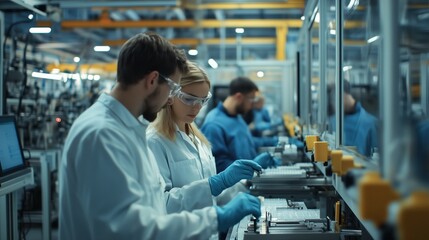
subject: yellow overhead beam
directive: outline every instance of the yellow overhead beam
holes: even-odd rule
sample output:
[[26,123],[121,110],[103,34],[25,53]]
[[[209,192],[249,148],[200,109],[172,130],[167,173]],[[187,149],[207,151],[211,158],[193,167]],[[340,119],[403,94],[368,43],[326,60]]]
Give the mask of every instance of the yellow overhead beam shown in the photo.
[[[300,28],[302,25],[302,21],[297,19],[245,19],[231,19],[222,21],[216,20],[202,20],[198,22],[193,20],[151,20],[129,21],[114,21],[103,18],[99,20],[92,20],[88,21],[82,20],[66,20],[61,22],[61,27],[65,29],[76,28],[193,28],[197,27],[208,28],[233,27],[255,28],[276,27],[285,27]],[[46,21],[39,21],[35,24],[38,26],[45,26],[51,24]]]
[[[169,41],[176,45],[184,45],[195,46],[199,44],[212,45],[217,45],[222,44],[222,39],[220,38],[207,38],[203,39],[189,38],[176,38],[174,39],[169,39]],[[260,37],[256,37],[258,38],[242,38],[240,43],[245,45],[246,44],[273,44],[277,43],[275,38],[265,37],[266,38]],[[120,39],[116,40],[107,40],[103,41],[103,45],[114,46],[120,46],[125,43],[126,39]],[[226,38],[223,43],[227,44],[228,45],[232,45],[237,44],[237,42],[236,38]]]
[[182,9],[197,10],[199,9],[204,10],[224,10],[247,9],[297,9],[305,9],[305,2],[302,0],[291,0],[283,2],[265,2],[245,3],[247,2],[239,3],[226,2],[224,3],[204,3],[198,4],[193,1],[184,0],[175,7],[158,7],[143,7],[139,6],[135,7],[95,7],[91,9],[98,10],[103,10],[114,9],[117,11],[138,10],[145,10],[149,9],[155,11],[161,11],[161,10],[178,8]]
[[284,19],[229,19],[224,21],[214,20],[201,20],[201,27],[205,28],[209,28],[232,27],[242,27],[246,28],[253,27],[259,28],[272,27],[285,27],[300,28],[302,25],[302,20],[298,19],[292,19],[288,20]]
[[406,6],[408,7],[406,8],[411,9],[427,9],[429,8],[429,4],[410,4]]
[[[115,62],[111,62],[113,63],[104,63],[84,64],[80,64],[79,67],[80,70],[77,72],[89,74],[106,73],[111,73],[116,72],[117,68],[117,63]],[[54,69],[59,69],[60,72],[74,72],[76,68],[76,64],[71,64],[63,63],[61,64],[51,64],[47,65],[46,69],[49,73],[50,72]]]
[[[279,27],[300,28],[303,22],[299,19],[230,19],[222,21],[216,20],[202,20],[198,22],[193,20],[151,20],[129,21],[113,21],[109,19],[103,18],[99,20],[92,20],[88,21],[82,20],[66,20],[61,22],[61,27],[65,29],[80,28],[194,28],[198,27],[205,28],[219,28],[224,27],[231,28],[235,27],[252,28],[275,28]],[[362,21],[354,21],[345,21],[345,29],[361,28],[366,26],[366,23]],[[53,24],[49,21],[37,21],[36,26],[50,26]]]
[[188,1],[184,1],[182,8],[196,10],[194,9],[213,10],[224,10],[247,9],[297,9],[295,8],[304,9],[305,5],[304,1],[293,1],[291,0],[286,2],[267,2],[261,3],[263,2],[257,3],[212,3],[200,4],[188,3]]
[[285,60],[285,53],[286,41],[288,29],[285,27],[277,27],[276,30],[276,59],[279,60]]

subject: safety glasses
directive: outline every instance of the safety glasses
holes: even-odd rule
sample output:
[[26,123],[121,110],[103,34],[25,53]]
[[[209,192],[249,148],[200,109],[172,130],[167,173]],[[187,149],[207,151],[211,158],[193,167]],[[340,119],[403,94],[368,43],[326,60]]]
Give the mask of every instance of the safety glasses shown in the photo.
[[163,78],[167,83],[170,89],[170,97],[175,96],[180,92],[181,88],[181,86],[177,83],[175,82],[171,79],[160,74],[158,75]]
[[180,90],[176,96],[182,103],[183,103],[190,106],[194,106],[198,104],[202,106],[206,105],[211,98],[212,96],[212,95],[209,91],[207,97],[203,98],[196,97],[188,94],[181,91]]

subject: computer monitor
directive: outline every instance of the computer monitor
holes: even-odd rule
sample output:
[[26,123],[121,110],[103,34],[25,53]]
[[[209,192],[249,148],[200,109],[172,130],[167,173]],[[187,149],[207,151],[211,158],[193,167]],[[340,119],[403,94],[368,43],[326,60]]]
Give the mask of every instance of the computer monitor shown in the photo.
[[12,173],[26,167],[19,138],[15,120],[14,116],[0,116],[0,176],[4,176]]

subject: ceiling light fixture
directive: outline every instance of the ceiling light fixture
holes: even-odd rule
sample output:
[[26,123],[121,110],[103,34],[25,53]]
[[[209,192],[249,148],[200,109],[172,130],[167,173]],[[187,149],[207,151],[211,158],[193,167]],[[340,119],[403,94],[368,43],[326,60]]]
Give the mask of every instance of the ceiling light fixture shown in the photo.
[[63,76],[59,74],[42,73],[40,72],[32,72],[32,77],[37,78],[45,79],[56,80],[62,80],[63,78]]
[[196,56],[198,54],[198,50],[194,49],[190,49],[189,51],[188,49],[188,54],[192,56]]
[[344,66],[343,69],[344,72],[352,69],[352,66]]
[[208,64],[214,69],[218,68],[218,64],[214,59],[210,58],[208,61]]
[[31,27],[29,30],[30,33],[37,34],[44,34],[49,33],[51,32],[51,28],[49,27]]
[[375,36],[370,38],[367,40],[367,43],[371,43],[379,39],[379,36]]
[[244,33],[244,28],[236,28],[235,31],[237,34],[241,34]]
[[106,52],[110,51],[110,46],[94,46],[94,51],[99,52]]

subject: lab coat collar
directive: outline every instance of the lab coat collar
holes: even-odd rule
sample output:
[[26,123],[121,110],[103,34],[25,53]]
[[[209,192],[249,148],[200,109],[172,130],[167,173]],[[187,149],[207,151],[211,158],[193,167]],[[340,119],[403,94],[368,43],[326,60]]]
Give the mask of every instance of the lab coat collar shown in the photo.
[[[175,128],[177,133],[187,144],[191,146],[191,148],[198,152],[198,148],[195,145],[191,140],[189,136],[184,132],[180,130],[177,124],[175,124]],[[196,144],[199,145],[201,144],[198,138],[195,138]]]
[[121,103],[115,98],[108,94],[105,93],[101,94],[97,101],[104,105],[108,108],[122,121],[124,125],[131,128],[135,128],[142,127],[147,127],[148,123],[146,120],[142,121],[140,121],[134,117],[128,109]]

